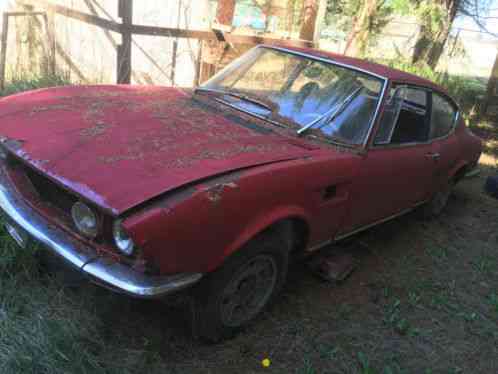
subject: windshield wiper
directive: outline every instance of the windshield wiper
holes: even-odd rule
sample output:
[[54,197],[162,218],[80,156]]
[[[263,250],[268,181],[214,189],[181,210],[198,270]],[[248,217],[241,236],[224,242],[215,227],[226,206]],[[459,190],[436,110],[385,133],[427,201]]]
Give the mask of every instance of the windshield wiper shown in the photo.
[[344,100],[337,107],[332,109],[324,114],[303,127],[297,131],[297,135],[302,135],[316,124],[320,122],[325,118],[329,117],[325,123],[329,123],[335,120],[346,108],[349,104],[354,98],[363,88],[363,86],[361,86],[356,89]]
[[236,98],[243,101],[249,102],[253,104],[257,105],[267,110],[272,113],[275,111],[275,107],[258,99],[241,93],[229,91],[200,87],[195,90],[195,92],[205,92],[209,93],[210,92],[228,96]]

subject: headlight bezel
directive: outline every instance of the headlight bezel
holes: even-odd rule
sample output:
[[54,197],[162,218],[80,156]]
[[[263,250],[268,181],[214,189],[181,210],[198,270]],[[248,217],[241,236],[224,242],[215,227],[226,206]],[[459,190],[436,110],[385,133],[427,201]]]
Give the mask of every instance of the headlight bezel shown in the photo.
[[136,246],[132,239],[123,227],[122,225],[123,219],[118,219],[113,222],[112,233],[114,244],[121,254],[130,257],[135,254]]
[[[71,215],[73,223],[80,234],[86,237],[91,239],[95,239],[99,235],[100,229],[100,223],[99,216],[95,210],[88,205],[81,201],[77,201],[72,205],[71,210]],[[81,217],[86,214],[95,224],[91,227],[84,224]]]

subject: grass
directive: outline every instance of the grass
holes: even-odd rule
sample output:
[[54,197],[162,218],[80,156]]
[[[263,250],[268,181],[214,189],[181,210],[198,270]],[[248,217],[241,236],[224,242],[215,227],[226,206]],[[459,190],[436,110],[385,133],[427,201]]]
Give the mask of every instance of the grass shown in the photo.
[[[4,231],[0,228],[0,373],[169,373],[325,373],[391,374],[396,373],[497,373],[498,367],[498,202],[481,192],[485,176],[498,173],[498,135],[492,122],[473,126],[486,141],[486,154],[481,158],[482,175],[463,182],[458,186],[447,210],[440,218],[426,223],[413,214],[370,230],[345,245],[351,250],[359,266],[349,279],[339,285],[324,283],[310,274],[304,265],[296,264],[291,270],[287,286],[276,305],[255,324],[233,340],[217,345],[206,345],[190,338],[189,323],[185,310],[154,302],[128,299],[86,283],[75,287],[68,287],[61,274],[46,272],[35,256],[40,248],[18,249]],[[272,360],[269,368],[262,368],[261,361],[265,358]]]
[[0,96],[5,96],[29,90],[48,87],[67,85],[71,82],[63,76],[56,75],[54,76],[42,76],[24,77],[14,78],[7,82],[3,91],[0,91]]

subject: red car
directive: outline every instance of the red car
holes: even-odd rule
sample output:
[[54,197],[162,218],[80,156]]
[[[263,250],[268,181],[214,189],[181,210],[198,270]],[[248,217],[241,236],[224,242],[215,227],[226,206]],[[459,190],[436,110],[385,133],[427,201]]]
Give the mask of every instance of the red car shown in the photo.
[[415,76],[372,63],[318,51],[259,46],[244,55],[193,92],[174,88],[129,86],[80,86],[45,89],[6,97],[0,101],[1,166],[0,181],[0,203],[8,231],[22,247],[28,237],[42,243],[98,284],[135,296],[149,298],[165,296],[182,290],[192,296],[199,335],[214,340],[230,335],[254,319],[284,285],[290,256],[311,252],[423,205],[429,215],[438,215],[446,205],[453,186],[475,167],[481,152],[481,142],[467,130],[454,100],[439,86]]

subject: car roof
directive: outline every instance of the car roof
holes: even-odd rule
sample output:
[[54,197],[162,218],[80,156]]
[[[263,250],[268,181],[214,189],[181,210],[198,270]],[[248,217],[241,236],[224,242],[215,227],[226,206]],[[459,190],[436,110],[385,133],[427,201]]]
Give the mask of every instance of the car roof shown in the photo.
[[448,96],[449,96],[445,89],[439,85],[431,81],[409,73],[380,64],[357,58],[355,58],[318,49],[294,47],[281,47],[277,45],[273,46],[270,45],[265,47],[273,48],[277,48],[296,52],[306,54],[311,56],[325,59],[342,64],[348,65],[386,78],[394,82],[403,83],[426,87],[443,93]]

